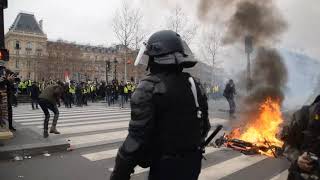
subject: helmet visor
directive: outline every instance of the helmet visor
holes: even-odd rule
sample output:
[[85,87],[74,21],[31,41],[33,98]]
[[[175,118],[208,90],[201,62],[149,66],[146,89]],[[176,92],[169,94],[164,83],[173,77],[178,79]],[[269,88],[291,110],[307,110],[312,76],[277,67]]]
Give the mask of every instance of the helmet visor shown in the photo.
[[137,66],[140,64],[142,65],[146,65],[147,66],[148,64],[149,56],[145,55],[145,52],[147,48],[147,43],[143,42],[143,43],[136,58],[134,65]]
[[187,56],[193,57],[193,54],[190,48],[185,41],[182,41],[183,51],[183,55],[187,57],[189,57]]

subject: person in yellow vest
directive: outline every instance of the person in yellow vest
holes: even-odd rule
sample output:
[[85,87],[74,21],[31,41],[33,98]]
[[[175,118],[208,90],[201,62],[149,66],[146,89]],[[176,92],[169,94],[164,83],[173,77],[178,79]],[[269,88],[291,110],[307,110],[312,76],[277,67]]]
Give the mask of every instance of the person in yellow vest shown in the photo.
[[30,94],[32,83],[33,81],[29,79],[26,84],[27,86],[27,95],[31,95]]
[[72,104],[75,104],[75,100],[76,88],[74,84],[72,82],[69,86],[69,93],[70,97],[69,97]]
[[23,81],[20,81],[18,87],[18,88],[22,95],[23,93],[24,95],[23,89],[23,85],[24,85]]
[[130,100],[131,98],[131,96],[133,92],[132,89],[132,85],[130,81],[128,84],[127,82],[127,87],[128,91],[127,102],[129,98]]
[[126,104],[128,102],[129,92],[129,85],[127,84],[122,88],[125,90],[123,90],[125,101]]
[[95,101],[96,95],[96,85],[92,84],[91,86],[90,84],[90,92],[92,103],[96,102]]

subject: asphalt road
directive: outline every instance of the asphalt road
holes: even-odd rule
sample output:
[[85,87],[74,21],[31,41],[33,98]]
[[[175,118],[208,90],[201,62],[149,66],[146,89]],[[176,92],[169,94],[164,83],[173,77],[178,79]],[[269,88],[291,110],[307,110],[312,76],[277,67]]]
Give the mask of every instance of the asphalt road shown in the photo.
[[[69,140],[75,150],[67,152],[52,154],[50,157],[42,155],[19,161],[0,161],[0,180],[107,180],[114,165],[114,159],[118,148],[126,135],[126,131],[130,115],[130,109],[120,109],[116,107],[110,108],[105,107],[105,104],[98,103],[92,104],[88,107],[68,109],[61,108],[61,117],[59,121],[58,127],[62,134],[49,137]],[[280,180],[285,179],[286,173],[289,163],[283,158],[278,159],[270,158],[263,156],[245,156],[238,152],[225,148],[216,149],[218,148],[209,147],[205,156],[207,160],[203,160],[202,172],[198,180],[228,179],[247,180]],[[21,106],[14,110],[14,119],[18,127],[34,127],[39,128],[39,133],[41,133],[42,116],[41,111],[30,111],[28,106]],[[224,124],[227,129],[231,121],[227,119],[227,113],[222,110],[227,109],[227,104],[224,102],[210,102],[211,116],[211,125]],[[132,176],[132,180],[139,180],[146,179],[148,174],[148,170],[137,168],[136,174]]]

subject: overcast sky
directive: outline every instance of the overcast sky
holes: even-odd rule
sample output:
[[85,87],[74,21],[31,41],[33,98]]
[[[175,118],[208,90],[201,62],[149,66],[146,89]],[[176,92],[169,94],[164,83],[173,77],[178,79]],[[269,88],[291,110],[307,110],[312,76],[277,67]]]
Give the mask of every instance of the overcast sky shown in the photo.
[[[34,14],[38,20],[44,19],[44,30],[49,39],[55,40],[59,38],[70,41],[74,41],[85,44],[103,45],[107,46],[117,42],[115,38],[111,27],[113,16],[116,10],[121,5],[120,0],[28,0],[9,0],[9,7],[5,11],[5,24],[6,32],[12,24],[18,13],[22,11],[30,12]],[[287,48],[301,51],[320,60],[320,50],[319,46],[320,42],[320,25],[319,21],[320,17],[320,0],[278,0],[279,7],[287,20],[289,24],[289,31],[283,36],[283,40],[281,46]],[[170,6],[177,2],[182,2],[182,6],[189,12],[190,16],[194,15],[196,11],[196,0],[131,0],[131,2],[140,7],[144,15],[144,23],[150,30],[164,28],[163,18],[168,15]]]

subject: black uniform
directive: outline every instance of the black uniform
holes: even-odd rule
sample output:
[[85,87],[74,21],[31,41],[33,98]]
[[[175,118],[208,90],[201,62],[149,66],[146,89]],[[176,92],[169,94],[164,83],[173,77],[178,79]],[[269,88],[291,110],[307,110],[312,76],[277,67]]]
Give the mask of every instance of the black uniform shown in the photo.
[[292,163],[292,164],[289,170],[289,175],[288,180],[299,180],[310,179],[302,176],[315,175],[319,178],[320,172],[320,159],[317,163],[315,160],[315,168],[312,174],[306,173],[299,169],[297,162],[298,157],[305,152],[314,154],[315,156],[320,157],[320,95],[315,102],[311,105],[302,107],[299,111],[295,112],[290,125],[284,128],[283,135],[283,139],[285,142],[285,154]]
[[224,96],[227,100],[229,104],[230,109],[229,112],[230,116],[233,116],[235,112],[236,107],[234,99],[234,95],[236,94],[235,86],[232,80],[230,80],[228,84],[227,84],[223,94]]
[[[199,83],[196,83],[197,95],[200,108],[203,114],[201,118],[197,116],[198,109],[191,89],[191,85],[189,81],[190,75],[182,72],[183,66],[180,62],[184,62],[184,59],[175,60],[174,55],[170,55],[165,64],[152,58],[148,61],[151,74],[141,81],[132,96],[131,102],[131,120],[129,124],[129,134],[117,154],[115,167],[110,180],[128,180],[135,166],[150,167],[149,180],[196,180],[200,174],[201,168],[202,151],[200,147],[210,128],[208,116],[208,111],[207,98]],[[162,31],[151,37],[148,42],[151,48],[154,39],[162,41],[162,45],[171,44],[181,45],[181,39],[177,34],[171,31]],[[164,52],[164,54],[178,52],[183,53],[181,48],[174,49],[174,51]]]
[[30,89],[30,94],[32,102],[31,105],[32,103],[32,109],[34,110],[35,108],[38,109],[38,103],[39,99],[40,91],[39,87],[35,84],[33,84]]

